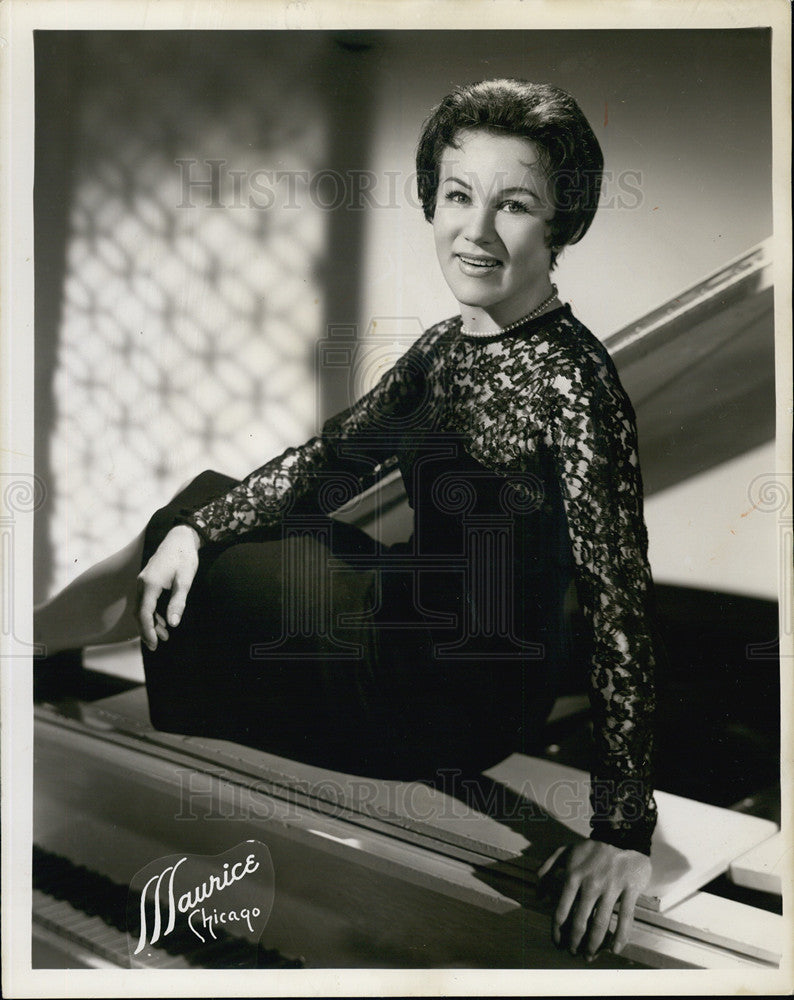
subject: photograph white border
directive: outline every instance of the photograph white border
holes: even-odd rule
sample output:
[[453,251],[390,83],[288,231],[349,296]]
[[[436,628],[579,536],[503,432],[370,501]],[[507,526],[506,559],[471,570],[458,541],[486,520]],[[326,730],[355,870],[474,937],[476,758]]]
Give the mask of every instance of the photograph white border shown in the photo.
[[[212,0],[185,2],[162,0],[104,0],[6,0],[0,7],[0,54],[2,218],[0,224],[0,474],[33,483],[33,194],[34,154],[33,31],[92,29],[432,29],[483,29],[486,12],[488,28],[730,28],[772,26],[774,238],[777,410],[777,474],[791,482],[791,191],[790,8],[787,0],[744,2],[733,0],[612,0],[595,4],[590,0],[332,0]],[[4,995],[12,997],[108,996],[551,995],[711,995],[743,992],[785,994],[793,989],[791,949],[777,972],[678,971],[410,970],[257,971],[203,970],[198,972],[78,971],[30,970],[31,915],[32,720],[32,675],[23,642],[5,627],[2,637],[2,946]],[[32,517],[21,517],[4,536],[2,585],[6,622],[12,608],[14,625],[29,622],[32,610]],[[781,684],[781,705],[794,705],[792,674],[791,594],[780,594]],[[790,839],[792,811],[792,725],[783,708],[782,813]],[[784,914],[792,910],[791,850],[784,885]]]

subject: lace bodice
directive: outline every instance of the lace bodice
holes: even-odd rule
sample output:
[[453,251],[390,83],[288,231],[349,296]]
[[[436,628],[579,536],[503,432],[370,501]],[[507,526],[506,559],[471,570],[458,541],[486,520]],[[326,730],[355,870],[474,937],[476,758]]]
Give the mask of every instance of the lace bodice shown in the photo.
[[[593,636],[589,683],[594,739],[591,794],[593,838],[648,853],[656,816],[651,780],[654,651],[652,637],[652,591],[634,413],[608,352],[565,306],[493,338],[469,338],[461,333],[459,317],[440,322],[426,331],[362,399],[324,424],[321,433],[297,448],[290,448],[252,473],[234,490],[179,519],[194,526],[207,542],[223,541],[257,527],[276,526],[287,512],[314,505],[333,510],[398,462],[413,506],[424,502],[413,473],[424,441],[455,437],[476,465],[529,494],[540,489],[519,519],[528,524],[527,509],[547,518],[542,529],[527,537],[537,547],[556,517],[567,540],[579,603]],[[543,489],[561,499],[558,508],[544,502]]]

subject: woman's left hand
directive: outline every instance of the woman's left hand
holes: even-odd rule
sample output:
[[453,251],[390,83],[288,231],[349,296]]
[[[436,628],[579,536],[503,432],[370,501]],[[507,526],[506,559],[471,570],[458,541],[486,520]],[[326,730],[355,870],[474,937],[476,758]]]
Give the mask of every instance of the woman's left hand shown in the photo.
[[559,898],[552,919],[552,936],[556,946],[567,946],[573,955],[582,949],[588,959],[592,959],[604,941],[615,905],[620,902],[616,933],[611,949],[616,954],[622,950],[628,940],[637,898],[650,881],[651,865],[648,857],[636,851],[622,849],[594,840],[586,840],[571,847],[560,848],[546,860],[539,871],[539,893],[548,891],[550,882],[560,880]]

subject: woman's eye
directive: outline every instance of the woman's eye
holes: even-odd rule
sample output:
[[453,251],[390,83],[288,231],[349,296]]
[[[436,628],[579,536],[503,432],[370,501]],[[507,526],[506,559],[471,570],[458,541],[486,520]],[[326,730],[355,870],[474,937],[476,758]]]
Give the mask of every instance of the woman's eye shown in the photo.
[[445,196],[445,200],[462,204],[468,202],[468,196],[465,192],[458,190],[451,190],[446,192]]
[[508,200],[502,203],[503,208],[510,213],[525,213],[530,211],[529,206],[517,200]]

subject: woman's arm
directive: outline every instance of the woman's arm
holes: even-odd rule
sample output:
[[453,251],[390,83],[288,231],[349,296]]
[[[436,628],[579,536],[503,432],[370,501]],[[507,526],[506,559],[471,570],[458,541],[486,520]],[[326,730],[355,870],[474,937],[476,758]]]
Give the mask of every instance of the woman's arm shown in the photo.
[[580,607],[592,631],[593,644],[589,686],[594,735],[594,757],[591,794],[593,839],[648,854],[657,813],[652,794],[651,762],[655,700],[652,631],[652,578],[647,556],[647,534],[643,512],[643,493],[633,409],[612,365],[605,361],[581,366],[578,371],[558,370],[550,385],[557,398],[551,410],[550,441],[558,472],[567,517]]
[[[556,364],[548,382],[546,443],[555,461],[567,516],[580,607],[592,630],[593,644],[589,683],[594,736],[591,793],[591,842],[573,850],[566,859],[568,876],[557,913],[555,936],[568,919],[574,951],[583,940],[588,919],[604,927],[618,898],[622,901],[619,937],[624,941],[633,904],[651,872],[647,859],[657,815],[652,786],[653,717],[655,708],[652,606],[653,586],[647,555],[647,534],[643,513],[643,495],[634,412],[608,353],[599,345],[588,348],[575,363]],[[588,938],[588,952],[600,932],[597,928]]]
[[194,511],[183,511],[177,521],[194,527],[204,542],[223,541],[256,528],[276,526],[288,511],[318,503],[328,513],[363,490],[383,472],[383,465],[399,451],[401,441],[407,430],[426,419],[433,392],[429,349],[444,324],[439,324],[425,332],[379,381],[373,389],[349,408],[326,421],[320,433],[296,448],[290,448],[251,473],[235,489]]

